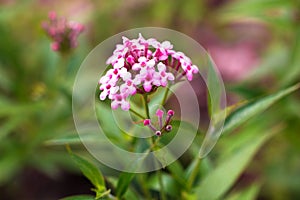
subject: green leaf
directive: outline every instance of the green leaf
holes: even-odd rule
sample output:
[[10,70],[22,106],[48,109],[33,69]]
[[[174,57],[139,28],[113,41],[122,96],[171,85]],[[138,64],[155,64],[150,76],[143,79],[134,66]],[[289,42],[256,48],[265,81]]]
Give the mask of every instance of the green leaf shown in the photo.
[[[283,15],[279,15],[275,16],[271,14],[267,14],[269,13],[273,10],[279,9],[284,10],[290,10],[293,5],[292,6],[292,1],[274,0],[266,0],[262,1],[258,0],[245,0],[241,1],[233,1],[228,4],[221,9],[219,13],[218,17],[222,17],[219,21],[231,22],[234,20],[239,20],[242,18],[249,17],[256,18],[262,20],[273,20],[277,19],[277,21],[280,21],[280,19],[284,19],[288,20],[289,18],[287,14],[287,16]],[[274,25],[278,25],[278,23],[274,23]]]
[[274,135],[275,131],[277,132],[279,130],[277,129],[264,134],[257,133],[255,137],[250,141],[240,147],[238,151],[222,163],[208,174],[202,181],[195,189],[196,196],[200,199],[209,200],[213,200],[221,198],[231,187],[241,174],[259,149],[270,137]]
[[184,188],[186,186],[185,182],[185,178],[183,177],[184,171],[184,170],[179,161],[178,160],[172,163],[172,164],[167,166],[168,171],[170,171],[171,175],[172,176],[174,180],[176,180],[179,185]]
[[74,196],[71,196],[60,199],[61,200],[94,200],[96,199],[92,196],[88,195],[78,195]]
[[123,172],[119,177],[118,184],[117,182],[116,194],[118,198],[122,198],[123,196],[126,192],[131,182],[135,175],[136,174],[132,173]]
[[76,133],[73,133],[69,135],[62,136],[48,140],[45,143],[45,145],[57,145],[74,144],[80,144],[84,142],[91,142],[96,140],[94,139],[99,139],[96,134],[92,133],[83,135],[83,134],[79,137],[80,136]]
[[216,71],[214,68],[214,62],[213,64],[212,59],[209,54],[207,59],[208,65],[207,86],[209,93],[208,98],[208,110],[211,117],[212,115],[212,113],[218,113],[220,110],[219,106],[221,105],[221,101],[223,100],[222,93],[224,89],[225,88],[221,88],[224,87],[220,82],[220,75],[216,73]]
[[224,86],[220,78],[220,76],[214,68],[215,68],[215,66],[210,56],[211,55],[208,55],[207,62],[208,69],[207,82],[206,80],[208,91],[209,93],[207,98],[208,104],[208,112],[210,116],[210,123],[211,125],[207,131],[206,135],[201,146],[199,153],[199,157],[202,158],[206,156],[211,150],[214,146],[218,140],[222,132],[223,123],[226,116],[226,112],[222,108],[223,102],[226,102],[225,97],[225,91]]
[[11,151],[9,154],[7,153],[1,158],[0,163],[0,186],[7,183],[8,182],[13,179],[14,175],[17,174],[23,164],[21,158],[22,160],[22,158],[18,151],[14,150],[15,151]]
[[[137,200],[142,199],[142,198],[139,193],[135,190],[133,189],[135,188],[128,188],[126,193],[124,194],[123,199]],[[112,184],[112,187],[116,188],[118,180],[117,177],[106,177],[106,179],[111,186]],[[140,177],[141,176],[146,175],[144,174],[139,174],[139,179]],[[143,176],[142,178],[144,178]]]
[[[171,176],[165,173],[161,173],[163,185],[164,185],[164,191],[170,196],[179,198],[181,189],[180,187]],[[150,189],[154,190],[158,192],[161,190],[159,182],[159,178],[157,174],[156,174],[152,176],[151,177],[147,182],[147,187]]]
[[255,115],[256,115],[262,112],[279,100],[284,97],[291,93],[300,88],[300,84],[299,83],[295,85],[271,95],[264,97],[254,101],[252,101],[239,108],[227,117],[223,128],[223,133],[227,132],[233,129],[242,124]]
[[106,188],[104,178],[100,170],[94,165],[88,161],[84,159],[79,156],[72,153],[69,147],[68,146],[68,150],[72,158],[76,163],[79,167],[82,172],[86,178],[90,179],[89,180],[95,187],[94,191],[95,191],[97,195],[95,196],[99,196],[99,193],[105,193]]
[[116,123],[114,117],[112,113],[112,111],[109,107],[105,106],[105,104],[101,102],[96,104],[96,112],[100,125],[104,132],[109,134],[110,137],[114,137],[119,138],[121,132]]
[[257,199],[257,197],[260,187],[260,185],[254,184],[253,185],[241,191],[236,192],[226,198],[225,200],[253,200]]
[[217,165],[225,161],[232,156],[235,152],[239,151],[241,147],[245,145],[250,141],[251,141],[257,137],[257,133],[262,133],[269,129],[270,125],[268,125],[265,123],[260,123],[262,119],[265,119],[262,117],[259,118],[254,120],[250,123],[239,129],[238,134],[235,134],[227,135],[221,139],[218,143],[218,149],[221,153],[222,152],[214,164]]
[[27,115],[34,112],[39,111],[44,109],[45,103],[41,102],[35,103],[19,104],[15,104],[8,102],[0,102],[1,109],[0,110],[0,117],[4,116],[15,115],[22,115],[26,114]]
[[300,62],[300,29],[299,25],[296,31],[295,29],[294,39],[293,37],[293,42],[292,46],[290,50],[290,55],[289,62],[286,64],[289,66],[289,70],[285,71],[283,79],[280,82],[285,85],[292,83],[299,78],[300,70],[300,66],[299,68]]
[[1,128],[0,133],[0,140],[2,140],[4,138],[16,128],[17,128],[19,124],[21,124],[24,120],[23,115],[22,117],[18,116],[20,117],[13,117],[5,123],[3,125]]

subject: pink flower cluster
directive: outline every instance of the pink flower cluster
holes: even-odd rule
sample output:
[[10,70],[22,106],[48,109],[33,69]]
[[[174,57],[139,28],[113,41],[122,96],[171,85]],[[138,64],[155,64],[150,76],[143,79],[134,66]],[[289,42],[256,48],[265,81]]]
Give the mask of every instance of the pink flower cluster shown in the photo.
[[157,108],[156,115],[158,118],[159,129],[156,128],[152,123],[150,119],[145,119],[144,122],[144,126],[148,126],[152,131],[154,131],[157,136],[161,136],[165,131],[170,132],[172,129],[172,125],[170,124],[171,120],[174,115],[175,114],[173,110],[168,110],[166,118],[164,124],[163,121],[163,117],[164,113],[163,110]]
[[101,100],[105,100],[107,97],[112,100],[111,105],[112,109],[117,109],[120,105],[122,110],[129,110],[130,106],[128,99],[128,97],[137,93],[144,94],[154,92],[159,87],[166,87],[169,81],[173,82],[180,80],[185,77],[190,81],[192,80],[194,74],[198,73],[198,69],[184,53],[173,50],[173,46],[169,41],[159,42],[155,39],[144,39],[140,33],[139,38],[131,40],[123,36],[123,44],[118,44],[111,57],[107,60],[107,64],[112,66],[99,81],[101,93],[100,97]]
[[47,33],[47,34],[53,41],[51,44],[51,49],[54,51],[62,51],[60,52],[68,51],[73,48],[77,47],[78,44],[77,39],[80,34],[84,31],[84,26],[81,24],[77,22],[73,21],[68,21],[64,18],[58,18],[56,12],[52,11],[50,11],[48,16],[49,20],[48,22],[43,22],[43,25],[42,23],[43,28]]

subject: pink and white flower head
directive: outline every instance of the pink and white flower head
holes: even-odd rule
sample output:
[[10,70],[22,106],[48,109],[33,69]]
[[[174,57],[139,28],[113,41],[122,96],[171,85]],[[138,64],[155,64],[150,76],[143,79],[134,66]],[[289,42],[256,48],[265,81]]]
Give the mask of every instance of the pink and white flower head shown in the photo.
[[193,75],[198,73],[198,69],[197,66],[193,65],[190,58],[185,55],[184,53],[173,50],[173,45],[168,41],[163,41],[162,43],[153,38],[147,39],[147,40],[139,33],[139,38],[131,40],[123,36],[123,44],[118,44],[113,52],[113,55],[108,59],[106,63],[112,66],[100,80],[99,82],[101,92],[100,99],[104,101],[107,97],[112,100],[112,109],[116,109],[120,106],[124,110],[129,110],[130,106],[128,98],[136,93],[145,94],[154,92],[159,87],[166,87],[170,81],[173,83],[186,77],[190,82],[193,78]]
[[54,51],[66,52],[78,46],[77,38],[84,30],[84,26],[81,24],[77,22],[73,21],[67,21],[65,18],[61,17],[62,18],[57,17],[57,16],[56,12],[52,11],[48,14],[49,21],[43,23],[42,25],[47,34],[53,41],[51,44],[51,49]]

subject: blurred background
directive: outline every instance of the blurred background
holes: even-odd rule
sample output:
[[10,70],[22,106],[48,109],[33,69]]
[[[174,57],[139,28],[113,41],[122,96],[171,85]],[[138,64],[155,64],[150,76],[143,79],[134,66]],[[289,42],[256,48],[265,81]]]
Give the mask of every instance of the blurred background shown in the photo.
[[[63,146],[57,145],[49,145],[46,141],[60,136],[76,134],[72,116],[71,100],[72,86],[76,72],[83,60],[94,47],[107,38],[127,29],[149,26],[170,28],[181,32],[198,41],[212,56],[225,82],[229,105],[246,99],[250,99],[279,90],[300,81],[300,1],[296,0],[210,0],[188,0],[182,1],[162,0],[112,0],[90,1],[76,0],[72,1],[46,0],[30,1],[0,0],[0,199],[56,199],[75,194],[92,194],[89,182],[83,177],[67,154]],[[261,185],[257,199],[300,199],[300,95],[299,91],[278,103],[262,115],[251,120],[245,125],[239,128],[234,135],[244,131],[267,132],[278,123],[283,124],[284,129],[263,147],[236,184],[231,190],[253,183]],[[66,53],[52,51],[50,47],[51,41],[41,24],[48,19],[48,11],[56,11],[58,15],[79,22],[85,26],[85,30],[79,37],[78,46]],[[213,152],[212,156],[219,156],[230,144],[230,137],[223,137]],[[84,151],[81,145],[74,146]]]

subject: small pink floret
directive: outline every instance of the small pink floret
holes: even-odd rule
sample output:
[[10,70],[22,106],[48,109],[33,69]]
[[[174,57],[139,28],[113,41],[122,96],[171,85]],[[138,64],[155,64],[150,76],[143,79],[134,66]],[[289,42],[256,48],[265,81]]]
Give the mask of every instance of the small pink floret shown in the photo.
[[167,115],[171,116],[175,116],[173,115],[175,114],[173,110],[168,110]]
[[54,51],[59,51],[60,46],[58,42],[54,42],[52,43],[51,44],[51,49]]
[[55,20],[57,16],[56,12],[54,11],[50,11],[48,14],[48,18],[51,20]]
[[149,119],[145,119],[144,122],[144,126],[147,126],[151,124],[151,120]]
[[162,118],[164,113],[163,110],[159,109],[156,111],[156,115],[161,118]]

